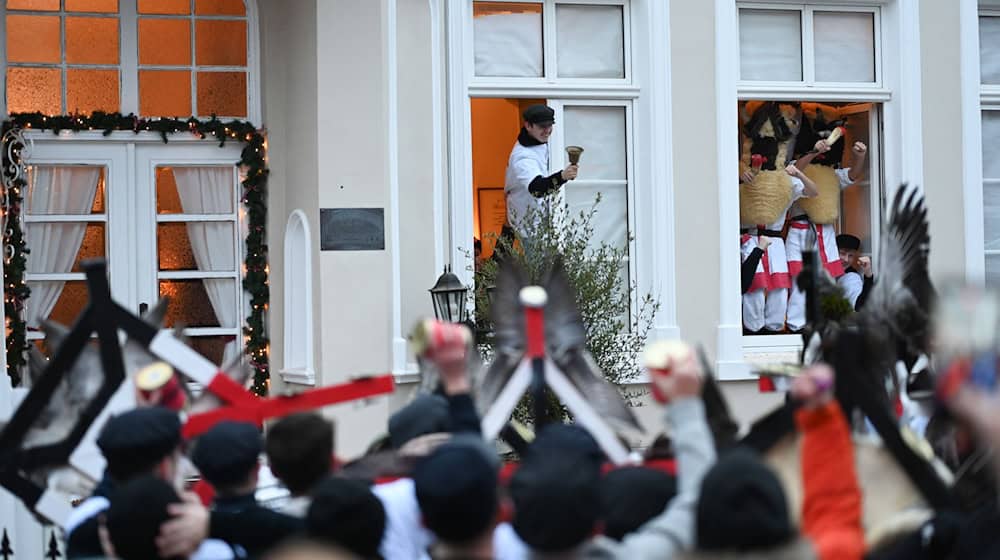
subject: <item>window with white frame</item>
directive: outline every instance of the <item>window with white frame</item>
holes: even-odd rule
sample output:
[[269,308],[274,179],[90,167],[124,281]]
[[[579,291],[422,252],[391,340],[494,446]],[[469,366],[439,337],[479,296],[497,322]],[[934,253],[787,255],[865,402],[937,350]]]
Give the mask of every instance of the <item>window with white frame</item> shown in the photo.
[[[783,165],[810,150],[801,140],[816,133],[803,127],[843,125],[844,135],[832,161],[819,162],[834,168],[850,169],[840,183],[840,198],[835,200],[838,208],[832,223],[823,226],[826,233],[849,233],[860,238],[862,254],[870,254],[876,248],[881,204],[881,103],[889,98],[882,76],[881,25],[881,8],[877,6],[741,2],[737,4],[739,45],[738,86],[741,172],[752,168],[750,143],[743,135],[743,127],[748,121],[747,106],[759,107],[764,101],[777,101],[791,131],[787,152],[777,154]],[[773,348],[787,346],[791,351],[801,343],[798,336],[750,336],[744,338],[744,350],[749,357],[759,351],[769,359],[774,359]],[[755,321],[747,322],[747,299],[744,295],[744,332],[791,333],[804,319],[789,305],[784,323],[770,314],[762,331]],[[852,149],[855,142],[862,142],[866,147],[863,169],[859,169]],[[788,213],[776,224],[768,224],[764,230],[781,229],[785,219],[795,217]],[[740,225],[749,236],[755,234],[753,225]],[[790,212],[806,214],[804,207],[792,205]],[[734,262],[731,274],[738,273]],[[770,265],[763,274],[771,274]],[[825,213],[821,207],[816,215]]]
[[247,7],[243,0],[6,0],[0,7],[5,28],[6,57],[3,75],[7,112],[41,112],[47,114],[88,114],[94,111],[133,113],[143,116],[202,116],[249,117],[251,87],[247,84],[250,73]]
[[811,85],[830,85],[839,84],[852,87],[877,86],[881,84],[879,7],[865,7],[740,3],[738,17],[741,84],[768,83]]
[[[546,103],[555,110],[556,125],[550,141],[550,171],[554,172],[567,164],[564,146],[584,146],[578,178],[562,187],[563,198],[573,215],[591,208],[599,193],[601,198],[594,220],[594,244],[605,242],[633,253],[629,234],[632,229],[632,119],[633,103],[638,94],[631,83],[630,1],[575,0],[570,2],[540,0],[536,1],[471,1],[473,51],[470,76],[473,201],[473,238],[482,242],[484,258],[492,251],[491,234],[498,235],[503,224],[503,190],[505,165],[521,126],[521,111],[532,103]],[[630,259],[621,271],[623,286],[629,286],[636,272]],[[572,99],[560,93],[565,86],[575,87]]]
[[629,21],[626,2],[608,2],[539,0],[526,2],[488,1],[473,1],[474,53],[474,76],[478,78],[514,78],[556,80],[575,79],[626,80],[630,78],[628,41]]
[[1000,286],[1000,149],[996,148],[1000,145],[1000,10],[982,9],[979,18],[980,72],[981,79],[980,92],[982,115],[982,158],[985,266],[985,278],[987,285],[994,287]]

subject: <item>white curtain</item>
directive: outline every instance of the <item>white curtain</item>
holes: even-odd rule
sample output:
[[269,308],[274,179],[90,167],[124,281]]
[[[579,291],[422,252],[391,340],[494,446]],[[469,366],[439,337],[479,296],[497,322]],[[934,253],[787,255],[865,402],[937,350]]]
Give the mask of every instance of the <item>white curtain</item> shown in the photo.
[[474,47],[475,75],[480,76],[542,77],[543,64],[542,45],[542,15],[538,13],[500,13],[474,17]]
[[624,78],[624,41],[623,6],[571,5],[556,5],[558,75],[562,77],[573,78]]
[[796,11],[739,9],[740,62],[741,66],[740,78],[744,80],[785,81],[798,81],[802,80],[801,39],[800,13]]
[[994,16],[979,16],[980,55],[981,83],[993,85],[1000,84],[1000,17]]
[[815,80],[823,82],[849,82],[866,83],[875,81],[874,15],[870,13],[834,12],[814,12]]
[[[185,214],[223,214],[232,212],[233,196],[233,169],[228,167],[202,167],[186,168],[174,167],[173,171],[182,208]],[[236,265],[235,260],[232,222],[187,222],[187,231],[193,254],[200,271],[232,271]],[[236,327],[238,323],[236,299],[237,283],[231,279],[202,279],[203,283],[216,316],[221,327]],[[227,362],[239,349],[238,335],[237,339],[227,344],[224,352],[223,363]]]
[[[40,167],[32,166],[28,173],[27,215],[88,214],[93,203],[100,175],[100,168],[79,166]],[[78,254],[87,226],[85,222],[67,223],[31,223],[27,225],[26,240],[31,250],[27,257],[27,273],[69,273]],[[63,289],[65,281],[47,281],[31,284],[32,292],[27,301],[27,319],[29,327],[37,327],[52,311]]]

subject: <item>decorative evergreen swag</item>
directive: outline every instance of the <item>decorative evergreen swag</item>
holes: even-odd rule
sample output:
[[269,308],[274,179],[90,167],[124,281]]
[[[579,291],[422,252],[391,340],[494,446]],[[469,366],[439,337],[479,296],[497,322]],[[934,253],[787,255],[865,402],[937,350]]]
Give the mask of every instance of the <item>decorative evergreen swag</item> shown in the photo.
[[106,137],[117,131],[158,132],[165,144],[171,134],[188,132],[200,138],[217,139],[221,148],[228,141],[238,141],[244,144],[240,160],[237,164],[245,175],[241,200],[247,211],[248,228],[243,287],[250,295],[251,310],[243,330],[247,338],[246,351],[254,368],[253,392],[264,396],[268,390],[269,368],[269,341],[265,327],[265,316],[269,300],[266,230],[267,204],[266,190],[268,171],[265,158],[266,139],[250,122],[233,120],[224,122],[213,116],[210,120],[186,119],[145,119],[129,114],[95,112],[89,116],[68,115],[50,116],[39,113],[14,113],[2,124],[2,174],[11,180],[11,187],[7,193],[6,229],[3,233],[4,257],[4,308],[8,323],[6,340],[8,373],[16,386],[20,381],[19,368],[26,363],[25,354],[28,348],[25,320],[23,316],[24,303],[31,293],[25,282],[26,256],[29,250],[24,241],[21,220],[21,207],[26,180],[17,174],[23,163],[20,158],[24,146],[19,136],[7,132],[19,130],[49,130],[53,132],[101,130]]

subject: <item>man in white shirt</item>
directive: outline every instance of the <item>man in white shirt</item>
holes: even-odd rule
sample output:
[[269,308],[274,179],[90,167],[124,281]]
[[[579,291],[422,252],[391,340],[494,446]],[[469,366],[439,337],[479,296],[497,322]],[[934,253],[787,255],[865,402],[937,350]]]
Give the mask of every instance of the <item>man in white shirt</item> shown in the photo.
[[550,152],[548,142],[554,126],[554,111],[546,105],[538,104],[526,108],[523,113],[523,126],[511,151],[506,172],[505,187],[507,222],[523,241],[526,237],[529,229],[525,221],[529,214],[533,215],[543,211],[542,198],[561,187],[565,183],[577,177],[578,168],[577,164],[570,164],[566,168],[549,174]]
[[861,240],[855,236],[847,234],[840,234],[836,238],[840,259],[845,273],[836,281],[855,310],[860,309],[867,297],[868,293],[873,285],[873,275],[870,257],[860,257]]

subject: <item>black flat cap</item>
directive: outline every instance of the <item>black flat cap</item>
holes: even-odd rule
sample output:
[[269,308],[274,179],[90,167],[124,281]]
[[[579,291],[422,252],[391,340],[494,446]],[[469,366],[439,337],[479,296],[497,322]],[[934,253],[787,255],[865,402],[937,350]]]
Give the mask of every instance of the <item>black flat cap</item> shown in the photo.
[[442,395],[429,394],[420,396],[389,417],[388,429],[391,446],[397,450],[410,440],[427,434],[450,431],[450,420],[447,400]]
[[601,481],[600,488],[601,506],[604,522],[604,535],[620,541],[625,535],[637,530],[645,523],[662,513],[677,492],[676,479],[666,472],[646,467],[637,466],[616,469],[607,473]]
[[524,110],[523,115],[524,120],[529,123],[541,125],[550,125],[554,123],[554,110],[551,108],[543,104],[536,104],[528,107]]
[[207,481],[217,488],[221,488],[245,482],[251,470],[256,467],[263,447],[263,442],[258,428],[253,424],[244,422],[224,421],[217,424],[198,438],[191,456],[192,461]]
[[122,480],[151,467],[175,450],[181,440],[181,425],[178,415],[173,411],[160,407],[144,407],[131,410],[108,419],[97,440],[97,444],[108,463],[108,469],[112,477]]
[[860,250],[861,244],[861,240],[856,236],[848,234],[839,234],[836,238],[838,249],[851,250]]
[[467,542],[483,534],[490,526],[496,516],[498,507],[498,484],[499,462],[495,452],[487,448],[481,438],[459,435],[437,449],[415,467],[412,475],[416,495],[426,526],[441,539],[448,542]]
[[571,452],[543,456],[528,456],[511,479],[509,491],[515,507],[513,527],[520,538],[534,550],[545,552],[562,552],[570,550],[581,544],[592,535],[594,529],[600,518],[600,498],[599,494],[600,464],[591,457]]

